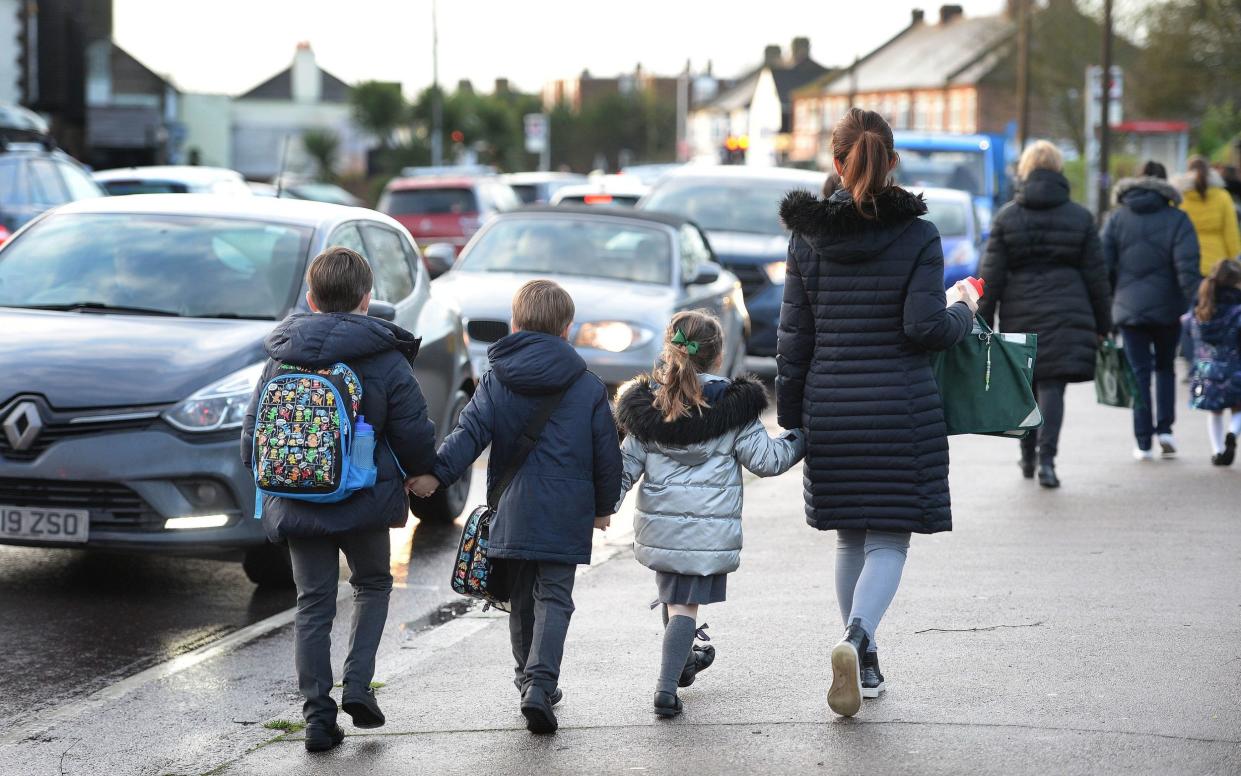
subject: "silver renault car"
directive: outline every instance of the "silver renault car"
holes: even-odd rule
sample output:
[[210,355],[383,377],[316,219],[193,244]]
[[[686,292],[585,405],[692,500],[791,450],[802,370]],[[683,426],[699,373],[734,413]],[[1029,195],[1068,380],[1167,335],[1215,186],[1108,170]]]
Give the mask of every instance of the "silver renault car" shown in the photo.
[[[289,580],[287,552],[268,543],[254,512],[253,474],[240,463],[239,440],[242,418],[265,361],[263,341],[278,319],[305,308],[304,272],[310,259],[328,245],[344,245],[367,255],[376,274],[372,315],[394,321],[423,338],[414,368],[440,437],[453,428],[475,385],[458,308],[431,292],[430,279],[410,234],[391,218],[367,209],[294,200],[186,194],[159,194],[102,198],[70,204],[34,219],[0,249],[0,543],[56,547],[109,548],[243,558],[247,573],[257,584]],[[464,509],[469,479],[411,507],[418,517],[451,521]]]

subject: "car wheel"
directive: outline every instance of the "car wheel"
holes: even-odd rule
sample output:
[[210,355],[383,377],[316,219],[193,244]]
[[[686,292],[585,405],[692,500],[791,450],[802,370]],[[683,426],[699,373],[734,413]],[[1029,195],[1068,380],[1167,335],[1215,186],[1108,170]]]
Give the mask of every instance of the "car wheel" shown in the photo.
[[[452,523],[466,508],[472,480],[472,467],[467,470],[460,480],[448,487],[442,488],[429,498],[420,498],[411,494],[410,499],[410,509],[421,520],[435,523]],[[449,429],[456,427],[461,413],[469,402],[470,398],[464,391],[457,391]]]
[[287,546],[267,543],[261,546],[252,548],[246,551],[242,564],[247,577],[255,584],[261,587],[292,587],[294,583],[290,558]]

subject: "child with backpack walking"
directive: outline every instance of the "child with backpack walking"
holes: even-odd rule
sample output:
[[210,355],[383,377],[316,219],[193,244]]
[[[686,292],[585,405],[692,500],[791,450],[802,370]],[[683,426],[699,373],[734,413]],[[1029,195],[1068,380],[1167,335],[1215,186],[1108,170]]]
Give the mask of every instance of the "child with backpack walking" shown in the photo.
[[624,493],[643,477],[637,496],[634,545],[637,560],[656,572],[657,602],[664,605],[665,628],[661,664],[654,696],[654,712],[662,718],[674,717],[683,711],[676,688],[689,686],[715,658],[713,646],[695,647],[695,636],[704,637],[697,623],[698,606],[725,601],[727,575],[739,567],[742,538],[743,468],[764,477],[785,473],[804,456],[805,436],[793,430],[773,439],[759,418],[769,404],[764,386],[751,376],[731,380],[713,375],[721,368],[725,341],[719,321],[706,310],[676,313],[667,329],[660,363],[651,375],[643,375],[622,388],[617,400],[617,421],[626,435],[622,448],[624,468],[621,485]]
[[332,697],[331,632],[336,610],[340,553],[345,555],[354,592],[354,611],[349,651],[343,670],[342,708],[359,728],[376,728],[386,723],[371,686],[391,589],[389,528],[404,525],[409,511],[403,472],[427,472],[435,462],[435,431],[412,367],[420,341],[399,326],[367,315],[374,280],[366,258],[347,248],[333,247],[313,258],[307,273],[309,313],[294,313],[278,324],[265,343],[269,359],[245,413],[241,442],[241,460],[255,471],[261,517],[270,541],[288,544],[297,596],[295,620],[295,662],[306,724],[305,748],[310,751],[331,750],[344,739]]
[[[1241,433],[1241,261],[1226,259],[1217,264],[1209,276],[1200,285],[1197,305],[1191,315],[1191,329],[1195,346],[1195,357],[1191,383],[1191,407],[1210,411],[1209,431],[1213,454],[1211,461],[1214,466],[1231,466],[1236,456],[1237,438]],[[1225,433],[1224,410],[1231,410],[1231,423]]]
[[554,406],[526,459],[500,497],[490,528],[488,555],[510,588],[510,637],[515,666],[514,684],[521,695],[520,708],[532,733],[553,734],[559,725],[552,707],[562,699],[559,676],[567,630],[574,607],[572,593],[577,565],[590,563],[593,529],[606,530],[620,495],[620,452],[607,389],[567,340],[575,312],[573,300],[559,285],[545,279],[524,283],[512,299],[512,333],[489,347],[490,370],[484,374],[455,431],[442,442],[432,475],[411,478],[408,484],[414,494],[425,497],[457,481],[489,445],[488,491],[501,479],[530,421],[550,401]]

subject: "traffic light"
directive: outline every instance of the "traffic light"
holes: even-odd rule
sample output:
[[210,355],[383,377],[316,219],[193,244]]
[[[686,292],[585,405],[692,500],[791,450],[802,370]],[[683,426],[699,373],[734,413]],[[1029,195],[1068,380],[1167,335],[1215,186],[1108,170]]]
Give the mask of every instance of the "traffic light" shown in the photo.
[[464,142],[465,136],[463,132],[459,130],[453,130],[450,135],[452,142],[459,144]]
[[725,140],[723,151],[723,164],[744,164],[745,160],[746,152],[750,146],[750,142],[747,135],[734,136],[730,135]]

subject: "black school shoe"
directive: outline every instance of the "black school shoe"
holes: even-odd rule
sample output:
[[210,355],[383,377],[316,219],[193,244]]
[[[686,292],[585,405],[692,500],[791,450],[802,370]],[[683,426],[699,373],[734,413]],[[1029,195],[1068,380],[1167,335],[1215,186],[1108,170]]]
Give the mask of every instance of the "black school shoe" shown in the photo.
[[320,724],[309,724],[305,730],[305,749],[309,752],[323,752],[333,749],[341,743],[345,736],[339,725],[334,724],[330,727]]
[[862,656],[861,673],[861,687],[862,697],[868,699],[877,698],[885,689],[884,677],[880,670],[877,656],[877,652],[868,652]]
[[1039,465],[1038,474],[1038,479],[1039,485],[1045,488],[1052,489],[1059,488],[1061,484],[1054,467],[1053,463],[1043,463]]
[[828,704],[830,709],[838,715],[850,717],[858,713],[861,707],[862,696],[861,673],[861,657],[866,653],[869,641],[859,619],[854,619],[846,630],[844,637],[833,649],[831,655],[832,683],[828,693]]
[[[1217,456],[1221,461],[1215,465],[1226,466],[1230,466],[1234,463],[1237,447],[1237,439],[1236,434],[1230,432],[1226,435],[1225,442],[1225,448],[1223,452]],[[1213,463],[1216,461],[1213,456]]]
[[372,729],[382,727],[386,721],[385,717],[377,702],[373,689],[368,687],[364,692],[354,692],[347,684],[344,689],[341,709],[351,717],[355,727],[362,729]]
[[654,695],[654,711],[656,715],[662,718],[671,718],[681,714],[684,706],[675,692],[668,692],[656,691]]
[[678,680],[678,687],[684,688],[691,686],[694,682],[698,673],[711,666],[715,658],[715,648],[711,645],[695,645]]
[[558,727],[558,722],[552,708],[552,701],[543,689],[535,685],[531,685],[524,693],[520,708],[521,712],[527,721],[527,728],[530,732],[541,735],[554,733]]

